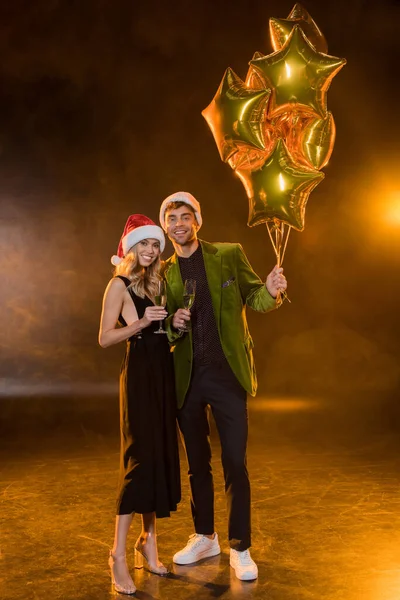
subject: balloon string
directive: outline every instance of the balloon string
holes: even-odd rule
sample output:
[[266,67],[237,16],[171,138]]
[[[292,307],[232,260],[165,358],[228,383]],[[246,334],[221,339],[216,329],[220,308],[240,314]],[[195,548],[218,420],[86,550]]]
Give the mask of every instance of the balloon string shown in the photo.
[[[284,257],[291,228],[289,225],[285,237],[285,224],[275,220],[272,225],[271,222],[266,222],[266,225],[269,235],[276,257],[278,267],[281,267]],[[279,291],[276,298],[277,306],[280,307],[282,303],[286,300],[291,303],[286,291]],[[275,240],[273,239],[273,232],[275,232]],[[283,246],[283,252],[282,249],[282,244]]]
[[[288,240],[290,234],[291,228],[290,226],[287,226],[286,238],[285,235],[285,224],[283,223],[281,224],[282,240],[285,238],[285,240],[283,250],[281,254],[280,253],[281,263],[282,265],[284,258],[287,246]],[[291,301],[288,296],[285,290],[282,294],[283,299],[282,302],[286,300],[290,303],[292,302]]]
[[279,222],[276,223],[275,231],[275,235],[277,252],[277,263],[278,267],[280,267],[282,262],[281,252],[282,244],[282,231]]
[[266,222],[266,225],[271,242],[277,259],[278,261],[278,251],[273,238],[272,233],[275,227],[275,223],[272,227],[272,230],[270,226],[270,222]]
[[[282,254],[282,263],[283,261],[286,250],[289,237],[291,229],[291,228],[292,227],[288,226],[286,237],[284,245],[283,253]],[[284,228],[284,224],[282,222],[282,228]],[[282,236],[283,238],[283,235]]]

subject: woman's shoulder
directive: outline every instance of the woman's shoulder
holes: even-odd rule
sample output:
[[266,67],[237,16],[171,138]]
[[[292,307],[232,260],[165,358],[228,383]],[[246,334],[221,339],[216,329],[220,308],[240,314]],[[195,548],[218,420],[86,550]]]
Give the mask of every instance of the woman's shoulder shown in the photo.
[[125,292],[126,289],[130,283],[130,280],[122,276],[114,276],[108,283],[106,289],[106,293],[119,294]]
[[116,281],[117,283],[113,285],[117,285],[121,286],[121,283],[123,283],[124,287],[128,287],[131,283],[131,280],[128,278],[122,275],[115,275],[111,281]]

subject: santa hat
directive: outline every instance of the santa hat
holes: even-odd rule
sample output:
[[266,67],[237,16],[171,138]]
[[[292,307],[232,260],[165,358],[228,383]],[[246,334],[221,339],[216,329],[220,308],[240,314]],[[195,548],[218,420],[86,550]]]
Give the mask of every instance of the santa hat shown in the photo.
[[202,224],[202,221],[200,204],[194,197],[194,196],[189,193],[181,191],[170,195],[163,201],[160,210],[159,220],[165,232],[166,231],[165,214],[169,204],[173,202],[183,202],[191,206],[194,210],[197,222],[200,228]]
[[135,214],[128,217],[125,227],[118,246],[117,255],[112,256],[111,263],[115,266],[120,264],[130,248],[142,240],[154,238],[160,242],[160,250],[163,251],[165,247],[165,238],[164,233],[161,228],[154,223],[151,219],[144,215],[140,214]]

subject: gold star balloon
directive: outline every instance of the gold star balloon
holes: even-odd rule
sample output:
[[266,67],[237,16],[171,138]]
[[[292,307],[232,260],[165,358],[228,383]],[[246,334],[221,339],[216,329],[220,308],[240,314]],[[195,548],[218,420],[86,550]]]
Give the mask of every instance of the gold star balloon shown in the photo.
[[[276,256],[277,266],[282,264],[291,228],[300,231],[304,230],[306,205],[310,194],[325,176],[320,170],[328,163],[335,141],[335,125],[332,114],[327,111],[327,93],[333,78],[345,64],[347,60],[328,55],[326,41],[322,33],[309,14],[300,4],[296,4],[286,19],[270,19],[270,32],[274,53],[267,55],[255,52],[244,83],[230,68],[226,71],[224,77],[212,102],[202,113],[211,128],[221,157],[235,171],[245,187],[249,203],[248,225],[253,226],[265,223]],[[287,296],[278,294],[279,302]]]
[[311,120],[305,125],[304,129],[299,137],[299,143],[296,147],[295,154],[298,158],[302,157],[307,165],[319,170],[327,165],[333,150],[335,140],[336,128],[332,113],[329,112],[325,119],[316,118]]
[[265,120],[267,103],[271,93],[269,89],[254,90],[247,87],[245,83],[236,75],[232,69],[228,68],[223,77],[222,81],[214,98],[210,104],[202,113],[212,132],[222,160],[226,162],[238,149],[237,143],[245,143],[252,147],[263,150],[265,146],[263,124]]
[[296,25],[300,26],[304,34],[317,51],[323,53],[327,54],[328,48],[326,40],[323,34],[309,13],[301,4],[297,3],[293,8],[287,19],[270,18],[269,25],[271,41],[274,51],[280,50],[284,45],[293,29]]
[[[260,75],[258,71],[251,66],[250,64],[247,75],[245,81],[247,87],[258,90],[265,89],[265,82],[264,78]],[[256,51],[253,56],[252,60],[256,60],[265,56],[260,52]]]
[[269,106],[268,117],[272,118],[286,112],[295,111],[301,111],[324,119],[327,113],[326,102],[326,95],[333,78],[346,63],[345,59],[338,58],[317,52],[307,39],[300,27],[296,25],[281,50],[267,56],[249,62],[264,77],[267,87],[272,90]]
[[235,170],[246,190],[249,201],[249,212],[248,225],[252,226],[271,221],[278,221],[286,224],[300,231],[304,230],[305,210],[309,195],[312,191],[324,177],[323,173],[297,164],[289,153],[283,140],[278,140],[272,153],[262,166],[255,170],[240,169]]
[[227,162],[233,170],[240,169],[251,169],[251,170],[260,168],[265,161],[270,152],[270,145],[272,148],[273,141],[269,138],[268,143],[267,151],[263,151],[251,148],[246,145],[238,145],[238,151],[229,158]]

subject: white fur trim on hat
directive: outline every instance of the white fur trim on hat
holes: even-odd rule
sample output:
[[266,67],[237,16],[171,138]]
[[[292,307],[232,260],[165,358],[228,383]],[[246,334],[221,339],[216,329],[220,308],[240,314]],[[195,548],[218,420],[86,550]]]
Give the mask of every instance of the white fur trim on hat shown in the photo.
[[189,205],[194,209],[197,222],[200,228],[202,224],[201,210],[200,203],[189,193],[181,191],[170,195],[162,202],[160,209],[160,213],[159,218],[162,228],[166,231],[165,217],[165,213],[169,204],[173,202],[183,202]]
[[158,240],[160,243],[160,247],[161,253],[165,248],[165,237],[164,233],[160,227],[156,225],[142,225],[144,226],[137,227],[133,230],[128,233],[122,240],[122,244],[124,255],[125,256],[130,248],[139,242],[145,239],[149,239],[153,238]]
[[116,255],[113,255],[111,258],[111,262],[114,266],[118,266],[122,261],[123,259]]

